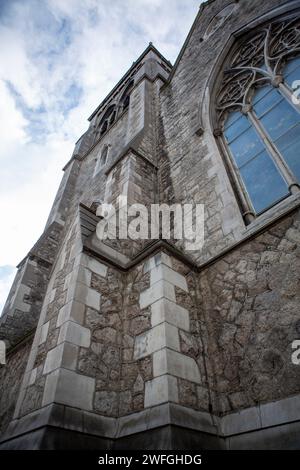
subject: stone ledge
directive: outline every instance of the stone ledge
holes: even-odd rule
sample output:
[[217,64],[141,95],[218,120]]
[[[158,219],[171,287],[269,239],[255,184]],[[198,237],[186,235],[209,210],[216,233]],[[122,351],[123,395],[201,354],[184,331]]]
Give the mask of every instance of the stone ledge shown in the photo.
[[[166,403],[116,419],[54,403],[10,423],[5,435],[0,439],[0,444],[23,434],[31,432],[44,426],[53,426],[65,429],[75,429],[80,432],[107,438],[116,439],[167,425],[175,425],[183,428],[229,439],[229,447],[238,448],[236,443],[245,436],[254,435],[265,430],[272,434],[273,430],[279,428],[283,429],[291,425],[300,426],[300,415],[299,411],[300,397],[296,396],[276,402],[260,405],[261,411],[265,416],[263,420],[257,419],[257,415],[254,410],[260,408],[258,407],[249,408],[238,413],[233,413],[224,417],[214,416],[204,411],[198,411],[173,403]],[[298,410],[294,415],[290,414],[293,409]],[[284,409],[287,413],[284,421]],[[248,424],[244,421],[248,417]]]
[[288,398],[244,409],[238,412],[231,413],[220,418],[220,431],[222,435],[226,436],[244,433],[251,431],[257,430],[289,423],[297,421],[300,421],[300,395],[296,395]]
[[258,237],[262,233],[285,217],[300,208],[300,195],[294,195],[285,200],[285,204],[282,210],[263,220],[258,220],[249,225],[243,232],[241,237],[233,242],[215,255],[209,257],[201,262],[197,262],[186,253],[180,250],[173,244],[164,240],[156,240],[145,247],[132,259],[126,257],[116,250],[115,250],[96,239],[95,233],[84,242],[83,251],[89,255],[123,272],[127,272],[134,267],[139,264],[154,256],[161,251],[167,252],[171,256],[183,263],[193,271],[199,273],[208,267],[212,265],[247,242]]

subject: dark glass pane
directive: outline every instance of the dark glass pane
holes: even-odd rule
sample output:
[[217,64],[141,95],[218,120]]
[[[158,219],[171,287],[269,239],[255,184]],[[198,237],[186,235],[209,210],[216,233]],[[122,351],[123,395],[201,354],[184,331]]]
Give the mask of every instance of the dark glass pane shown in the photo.
[[255,100],[253,101],[254,105],[254,110],[256,114],[259,118],[269,110],[277,103],[283,100],[283,96],[275,89],[272,87],[265,87],[262,89],[257,91],[256,95],[260,95],[261,94],[263,89],[265,88],[269,88],[271,89],[263,98],[256,102]]
[[267,152],[265,151],[243,167],[240,171],[243,180],[251,200],[255,210],[258,213],[269,207],[287,195],[288,195],[288,188],[283,178]]
[[233,124],[229,127],[225,129],[224,134],[228,143],[232,142],[233,140],[241,134],[248,128],[249,128],[251,124],[249,122],[246,116],[245,116],[240,113],[237,113],[241,116],[236,120],[235,120]]
[[229,146],[229,147],[238,167],[240,167],[246,163],[252,158],[259,153],[264,149],[263,143],[258,135],[252,127],[251,127],[234,140]]
[[108,122],[106,121],[104,121],[103,125],[102,125],[100,134],[102,135],[103,134],[106,132],[108,126]]
[[295,84],[293,88],[293,83],[296,81],[300,81],[300,67],[297,68],[291,72],[290,73],[288,76],[285,76],[285,81],[290,87],[291,89],[296,88],[297,85],[300,86],[298,85],[300,84]]
[[225,123],[225,129],[228,129],[235,121],[241,117],[241,112],[237,111],[234,111],[229,113]]
[[264,127],[273,141],[283,134],[290,128],[299,122],[300,118],[300,114],[285,100],[284,100],[278,104],[270,111],[263,117],[261,118],[261,122]]
[[110,126],[111,125],[114,123],[116,115],[116,114],[115,110],[111,115],[110,120],[109,124],[110,122]]
[[297,126],[290,130],[283,136],[277,140],[276,145],[282,156],[283,156],[289,167],[299,182],[300,182],[300,123]]
[[297,58],[289,60],[287,63],[286,67],[284,69],[283,74],[285,78],[298,67],[300,67],[300,57],[297,57]]
[[260,87],[256,89],[255,93],[252,100],[253,104],[257,103],[260,100],[268,93],[274,89],[269,85],[261,87]]
[[131,96],[127,95],[124,101],[123,106],[123,110],[125,111],[129,106],[130,101],[130,97]]

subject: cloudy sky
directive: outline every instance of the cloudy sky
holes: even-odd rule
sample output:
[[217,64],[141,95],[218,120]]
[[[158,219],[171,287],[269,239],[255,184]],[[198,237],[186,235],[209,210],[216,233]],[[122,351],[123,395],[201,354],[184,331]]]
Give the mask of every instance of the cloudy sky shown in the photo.
[[15,267],[27,253],[42,232],[62,174],[61,169],[70,157],[75,142],[87,128],[87,118],[151,41],[173,64],[177,56],[199,8],[201,0],[0,0],[0,204],[1,226],[0,261],[0,313],[15,273]]

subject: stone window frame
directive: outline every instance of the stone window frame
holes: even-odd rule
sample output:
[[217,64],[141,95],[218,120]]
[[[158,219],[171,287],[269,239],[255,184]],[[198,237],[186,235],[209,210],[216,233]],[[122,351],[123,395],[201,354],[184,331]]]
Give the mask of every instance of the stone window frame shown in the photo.
[[[224,123],[229,110],[235,111],[240,110],[242,114],[247,116],[252,126],[263,140],[269,152],[287,181],[291,195],[300,192],[299,184],[283,159],[267,135],[253,112],[251,99],[257,86],[269,84],[276,88],[291,105],[300,113],[300,105],[293,102],[293,91],[283,80],[282,70],[289,57],[295,57],[300,55],[300,36],[291,34],[296,27],[299,33],[300,25],[299,11],[293,12],[271,20],[251,30],[234,42],[222,65],[222,73],[217,81],[213,95],[214,108],[212,115],[214,135],[225,161],[229,177],[236,194],[246,226],[259,217],[255,212],[238,170],[235,165],[224,137]],[[259,66],[263,61],[265,68]],[[273,208],[276,203],[266,210]]]
[[129,82],[121,96],[118,106],[119,112],[118,114],[121,114],[129,109],[130,101],[130,96],[135,84],[134,83],[134,79],[133,79],[129,81]]
[[130,96],[135,84],[133,77],[126,86],[119,100],[109,103],[104,110],[98,115],[96,119],[96,123],[94,126],[96,130],[95,140],[97,140],[109,131],[109,130],[122,115],[129,110],[130,100]]
[[117,107],[116,104],[110,104],[106,109],[97,127],[97,132],[99,136],[103,136],[109,129],[114,123],[116,120],[117,111]]
[[[103,168],[107,165],[109,156],[110,149],[111,145],[109,144],[104,144],[104,145],[99,152],[98,155],[96,163],[94,172],[94,176],[96,176],[102,168]],[[105,161],[103,161],[104,159],[104,155],[105,157]]]

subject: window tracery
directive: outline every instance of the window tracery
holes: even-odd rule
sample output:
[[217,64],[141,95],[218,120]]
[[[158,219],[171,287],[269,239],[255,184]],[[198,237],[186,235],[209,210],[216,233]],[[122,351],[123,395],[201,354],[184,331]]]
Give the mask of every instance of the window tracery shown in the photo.
[[300,79],[300,18],[296,17],[270,23],[261,27],[236,46],[225,65],[224,72],[216,97],[215,118],[215,135],[227,157],[233,180],[237,189],[245,221],[249,222],[259,214],[290,194],[299,191],[300,183],[300,155],[296,152],[300,145],[300,103],[295,100],[294,82]]

